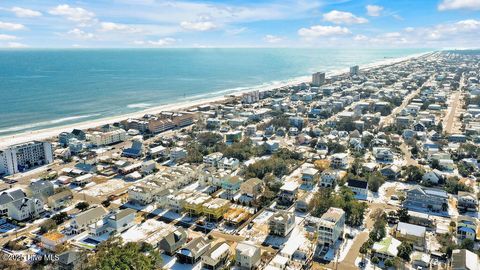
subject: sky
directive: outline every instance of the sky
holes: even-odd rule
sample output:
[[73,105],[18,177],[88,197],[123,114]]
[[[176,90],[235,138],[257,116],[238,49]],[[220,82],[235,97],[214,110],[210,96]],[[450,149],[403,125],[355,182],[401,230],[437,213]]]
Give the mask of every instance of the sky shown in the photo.
[[154,0],[85,0],[81,1],[55,0],[0,0],[0,48],[133,48],[156,47],[271,47],[401,48],[480,48],[480,0],[287,0],[205,1],[197,0],[172,1]]

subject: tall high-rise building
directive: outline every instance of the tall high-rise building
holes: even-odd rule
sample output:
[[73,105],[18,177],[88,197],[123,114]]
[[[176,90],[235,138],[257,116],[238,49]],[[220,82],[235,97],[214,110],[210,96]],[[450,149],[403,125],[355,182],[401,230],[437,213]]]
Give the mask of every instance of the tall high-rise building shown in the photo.
[[359,74],[359,66],[357,65],[350,67],[350,76],[354,76]]
[[32,141],[29,142],[13,145],[6,148],[0,150],[0,174],[13,174],[21,172],[36,166],[48,164],[53,162],[53,156],[52,145],[48,142]]
[[323,72],[317,72],[312,74],[312,85],[315,86],[319,86],[324,84],[325,82],[325,73]]

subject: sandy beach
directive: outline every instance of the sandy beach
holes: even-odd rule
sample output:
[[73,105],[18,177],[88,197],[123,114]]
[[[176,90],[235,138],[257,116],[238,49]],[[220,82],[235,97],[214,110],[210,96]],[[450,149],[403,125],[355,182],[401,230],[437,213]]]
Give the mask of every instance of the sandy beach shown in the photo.
[[[66,125],[38,130],[3,136],[0,137],[0,148],[4,148],[10,145],[21,143],[34,140],[43,140],[55,137],[62,132],[69,132],[73,129],[85,129],[92,128],[107,124],[121,121],[130,118],[139,118],[146,114],[154,114],[159,113],[162,111],[177,111],[205,104],[224,101],[226,97],[222,95],[214,97],[201,99],[190,101],[182,101],[172,104],[158,106],[132,113],[115,116]],[[244,91],[237,92],[233,95],[238,95],[255,90],[259,90],[260,91],[300,84],[301,83],[310,81],[310,76],[304,76],[289,81],[256,88],[254,87]],[[399,58],[391,58],[361,66],[361,70],[367,70],[377,68],[382,66],[389,65],[404,61],[431,53],[432,52],[427,52]],[[348,68],[336,70],[326,72],[327,77],[336,76],[348,72]]]

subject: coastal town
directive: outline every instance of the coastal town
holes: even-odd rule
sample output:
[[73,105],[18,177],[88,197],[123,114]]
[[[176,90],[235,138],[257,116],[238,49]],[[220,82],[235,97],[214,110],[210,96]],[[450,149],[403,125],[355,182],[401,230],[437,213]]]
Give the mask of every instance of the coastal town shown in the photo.
[[51,138],[13,144],[0,149],[0,237],[2,269],[124,269],[119,264],[135,265],[135,269],[296,269],[480,269],[480,218],[478,210],[480,167],[480,54],[470,51],[437,51],[388,64],[366,68],[351,66],[348,72],[329,76],[323,71],[312,74],[311,81],[272,89],[230,95],[215,101],[174,111],[165,111],[85,129],[73,129]]

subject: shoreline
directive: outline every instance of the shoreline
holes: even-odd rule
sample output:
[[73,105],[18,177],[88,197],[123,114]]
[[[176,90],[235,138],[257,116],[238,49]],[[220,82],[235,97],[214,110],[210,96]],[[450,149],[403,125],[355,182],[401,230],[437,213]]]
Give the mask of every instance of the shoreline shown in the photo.
[[[207,98],[200,98],[195,100],[177,101],[171,104],[160,105],[130,113],[79,122],[70,124],[23,132],[8,135],[0,136],[0,149],[12,145],[26,142],[34,140],[44,140],[53,138],[65,131],[69,132],[74,129],[87,129],[122,121],[131,118],[140,118],[147,114],[156,114],[162,111],[178,111],[205,104],[227,101],[226,95],[232,96],[241,96],[242,94],[257,90],[262,91],[278,88],[296,85],[310,81],[310,76],[307,75],[265,86],[260,86],[244,87],[248,89],[234,93],[226,92],[222,94],[222,91],[216,92],[220,95]],[[402,57],[385,59],[363,65],[360,69],[364,71],[394,64],[433,53],[434,51],[419,53]],[[347,73],[349,68],[344,68],[324,72],[327,78]]]

